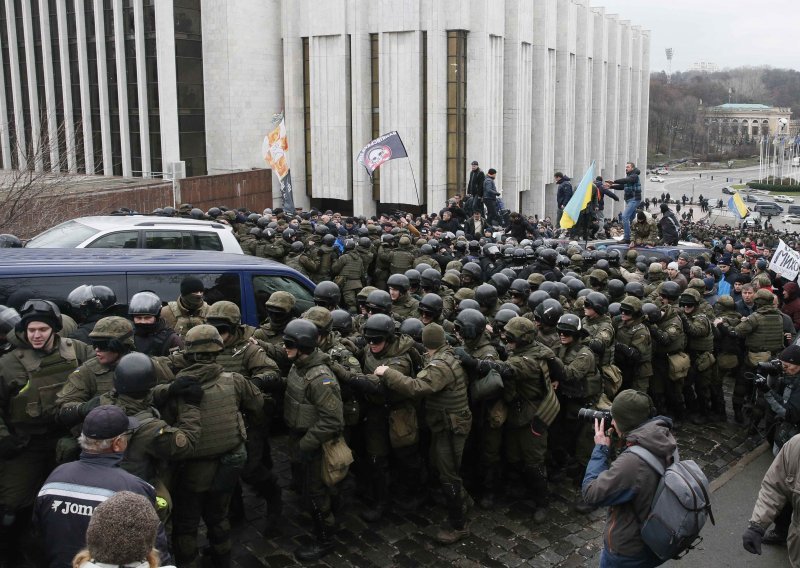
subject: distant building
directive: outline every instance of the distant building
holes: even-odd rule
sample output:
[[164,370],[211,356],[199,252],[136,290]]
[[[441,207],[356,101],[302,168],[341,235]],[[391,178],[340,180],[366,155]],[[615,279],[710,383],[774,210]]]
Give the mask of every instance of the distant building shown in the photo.
[[[705,110],[704,124],[708,127],[710,136],[724,143],[733,143],[757,139],[761,136],[779,132],[779,120],[783,118],[788,122],[791,117],[791,108],[785,107],[774,107],[762,104],[747,103],[743,104],[726,103],[718,106],[710,107]],[[788,126],[783,129],[788,135]]]
[[691,66],[691,71],[709,72],[714,72],[718,71],[718,65],[712,62],[700,61],[701,62],[696,62]]

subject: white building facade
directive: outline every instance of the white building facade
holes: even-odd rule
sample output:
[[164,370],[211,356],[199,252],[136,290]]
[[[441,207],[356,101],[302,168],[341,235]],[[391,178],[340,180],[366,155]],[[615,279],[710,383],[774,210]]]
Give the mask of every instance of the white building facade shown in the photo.
[[[464,192],[471,160],[477,160],[484,171],[495,167],[506,207],[532,214],[555,213],[554,171],[562,171],[577,182],[593,160],[603,177],[620,177],[626,161],[646,165],[650,46],[648,32],[583,0],[219,0],[0,0],[0,44],[4,66],[0,84],[0,164],[5,168],[29,167],[115,175],[199,175],[262,167],[261,143],[275,113],[285,113],[296,206],[321,207],[367,215],[398,208],[438,211],[449,196]],[[355,159],[361,147],[378,135],[397,130],[409,156],[383,164],[372,181]]]

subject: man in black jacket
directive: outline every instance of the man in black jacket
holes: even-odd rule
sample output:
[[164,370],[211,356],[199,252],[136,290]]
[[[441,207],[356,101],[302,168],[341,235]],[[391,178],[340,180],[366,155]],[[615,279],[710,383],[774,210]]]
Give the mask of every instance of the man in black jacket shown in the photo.
[[571,198],[573,193],[573,189],[570,178],[565,176],[562,172],[557,172],[553,175],[555,180],[558,185],[557,192],[557,204],[558,208],[557,215],[556,226],[560,228],[560,220],[562,216],[564,208],[565,208]]
[[661,203],[660,208],[662,213],[662,217],[658,222],[658,229],[664,244],[674,246],[678,244],[680,233],[680,225],[674,213],[671,211],[666,203]]
[[471,168],[467,189],[468,198],[465,204],[465,208],[469,214],[476,209],[483,215],[483,190],[485,179],[485,173],[480,169],[477,161],[472,161]]

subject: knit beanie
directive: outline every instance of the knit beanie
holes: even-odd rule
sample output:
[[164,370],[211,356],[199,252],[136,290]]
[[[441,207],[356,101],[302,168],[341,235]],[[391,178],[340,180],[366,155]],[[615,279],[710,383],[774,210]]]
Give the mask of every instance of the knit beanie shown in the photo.
[[422,342],[425,347],[433,350],[438,349],[445,345],[446,342],[444,329],[439,325],[435,323],[432,323],[425,327],[422,333]]
[[651,417],[651,413],[652,401],[648,395],[632,389],[628,389],[620,392],[614,399],[611,410],[612,416],[621,432],[627,434]]
[[199,278],[190,276],[183,279],[180,285],[180,290],[182,297],[196,292],[202,292],[206,289],[203,283]]
[[155,544],[159,520],[153,504],[144,496],[128,491],[121,491],[113,495],[95,508],[87,529],[86,536],[87,547],[94,562],[116,565],[124,565],[145,560]]

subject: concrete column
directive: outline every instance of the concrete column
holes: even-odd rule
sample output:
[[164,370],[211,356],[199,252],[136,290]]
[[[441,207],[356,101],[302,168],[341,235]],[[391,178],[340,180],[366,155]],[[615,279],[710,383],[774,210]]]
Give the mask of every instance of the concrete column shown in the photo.
[[427,60],[427,100],[425,100],[427,116],[427,165],[427,173],[426,202],[428,211],[438,210],[441,204],[445,203],[447,196],[446,185],[447,177],[447,28],[448,6],[442,2],[431,2],[423,15],[423,25],[427,30],[427,53],[422,54]]
[[[47,121],[50,157],[51,169],[58,172],[62,167],[60,156],[59,139],[58,134],[63,125],[57,123],[56,105],[52,51],[51,32],[49,16],[49,3],[45,0],[39,0],[39,7],[41,38],[42,60],[46,105],[47,103]],[[67,122],[65,114],[65,123]]]
[[608,15],[608,68],[606,90],[607,109],[605,130],[606,144],[606,152],[605,167],[602,173],[604,179],[616,179],[618,174],[624,173],[624,165],[621,169],[618,165],[617,145],[618,139],[618,122],[620,118],[619,62],[620,52],[620,26],[616,15]]
[[649,120],[649,102],[650,80],[650,32],[642,29],[641,36],[641,75],[640,80],[641,84],[640,95],[639,114],[638,118],[640,126],[639,133],[639,163],[643,166],[642,171],[646,168],[648,161],[648,142]]
[[620,29],[619,88],[619,96],[620,106],[617,124],[618,131],[616,149],[617,163],[624,171],[624,164],[628,161],[633,161],[629,155],[629,146],[631,114],[631,39],[630,21],[619,21]]
[[113,160],[111,134],[111,122],[109,101],[108,80],[105,40],[106,40],[102,0],[94,0],[95,32],[95,44],[96,50],[100,116],[104,175],[113,175]]
[[351,94],[351,117],[352,127],[348,136],[351,140],[350,151],[347,162],[352,166],[352,189],[353,211],[355,215],[370,216],[376,214],[376,205],[372,197],[372,187],[369,176],[364,168],[356,162],[358,152],[372,138],[371,125],[372,116],[371,95],[371,48],[370,37],[365,19],[358,19],[358,10],[351,12],[357,19],[352,24],[355,33],[351,34],[350,56],[351,80],[350,90]]
[[149,103],[147,89],[147,77],[144,32],[143,0],[133,0],[134,26],[137,78],[137,88],[139,115],[139,128],[142,177],[152,177],[149,134]]
[[88,69],[88,49],[84,15],[86,9],[91,9],[91,0],[85,0],[90,3],[88,7],[84,4],[84,0],[75,0],[76,33],[78,50],[79,66],[79,74],[83,136],[83,141],[85,156],[85,170],[87,174],[93,174],[95,169],[92,129],[91,102]]
[[[77,173],[74,116],[71,85],[71,72],[69,62],[69,49],[67,40],[68,32],[65,0],[57,0],[56,6],[59,44],[59,54],[62,88],[62,94],[64,113],[64,124],[59,126],[64,129],[66,148],[66,165],[69,173]],[[61,156],[62,166],[65,158]]]
[[587,167],[596,159],[591,153],[592,116],[591,112],[593,95],[592,74],[594,63],[594,44],[593,40],[594,22],[587,0],[576,0],[576,58],[575,99],[574,140],[574,162],[573,175],[577,184]]
[[6,96],[6,84],[5,73],[0,73],[0,119],[7,126],[4,128],[0,128],[0,150],[2,150],[2,163],[1,167],[4,169],[12,169],[10,137],[9,131],[13,124],[13,117],[8,116],[8,102]]
[[159,103],[162,159],[162,167],[165,173],[171,173],[172,164],[180,160],[180,145],[177,102],[177,92],[175,50],[174,15],[174,7],[173,0],[159,0],[155,3],[156,45],[159,89]]
[[[130,137],[129,111],[127,91],[127,73],[125,51],[125,42],[122,15],[122,0],[114,0],[113,5],[114,36],[117,82],[117,91],[116,95],[118,99],[122,165],[123,176],[129,177],[132,175]],[[116,96],[112,92],[109,96]]]
[[599,176],[605,166],[605,128],[607,105],[606,91],[607,73],[607,24],[604,9],[600,8],[593,8],[591,16],[594,28],[593,35],[593,61],[591,77],[592,95],[591,119],[592,123],[591,130],[591,142],[590,155],[596,160],[597,172]]
[[[12,148],[11,151],[17,151],[19,167],[21,169],[26,168],[26,151],[27,145],[24,119],[21,80],[19,69],[20,64],[17,47],[16,16],[13,2],[6,2],[6,17],[9,48],[9,59],[14,109],[13,126],[15,130],[16,148]],[[9,125],[13,121],[9,120]]]
[[[302,37],[297,35],[299,28],[299,15],[297,11],[287,7],[282,11],[283,61],[283,73],[285,116],[289,149],[288,156],[294,191],[294,202],[296,206],[308,209],[310,201],[306,191],[305,147],[312,142],[305,139],[304,123],[303,68]],[[273,175],[273,205],[277,207],[282,206],[282,201],[278,187],[277,177]]]
[[27,67],[27,76],[28,98],[30,110],[31,138],[29,142],[34,159],[34,167],[36,171],[43,171],[43,154],[46,150],[42,146],[41,120],[38,101],[38,88],[34,47],[33,26],[30,2],[21,2],[22,12],[26,61],[19,63]]
[[557,67],[555,109],[554,168],[571,177],[579,176],[578,172],[573,172],[573,144],[575,119],[576,31],[576,11],[572,0],[558,0],[557,19],[557,26],[556,63]]

